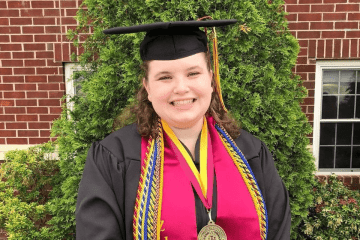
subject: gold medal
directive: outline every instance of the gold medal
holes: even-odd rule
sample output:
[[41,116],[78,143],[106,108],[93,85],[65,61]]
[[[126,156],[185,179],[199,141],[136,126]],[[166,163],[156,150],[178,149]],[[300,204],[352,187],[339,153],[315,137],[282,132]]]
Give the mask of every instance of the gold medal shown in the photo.
[[208,225],[204,226],[200,231],[198,236],[198,240],[227,240],[227,237],[225,231],[220,226],[215,224],[215,223],[211,218],[211,210],[212,209],[208,210],[210,222],[209,220]]
[[224,230],[218,225],[216,225],[213,221],[209,221],[208,225],[207,225],[201,229],[198,236],[198,240],[227,240],[227,237]]

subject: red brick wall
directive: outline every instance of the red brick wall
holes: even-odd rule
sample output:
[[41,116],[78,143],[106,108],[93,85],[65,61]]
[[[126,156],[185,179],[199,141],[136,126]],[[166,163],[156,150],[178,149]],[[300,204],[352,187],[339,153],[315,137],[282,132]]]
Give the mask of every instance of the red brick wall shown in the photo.
[[[360,13],[360,0],[286,0],[285,9],[289,14],[287,17],[289,24],[289,28],[294,36],[299,40],[300,50],[295,71],[304,80],[303,84],[308,90],[308,96],[302,105],[302,109],[306,114],[311,124],[313,124],[314,114],[315,69],[316,59],[325,59],[329,60],[336,59],[359,59],[359,45],[360,31],[359,27]],[[312,142],[312,136],[310,138]]]
[[[339,175],[336,177],[341,181],[347,186],[351,189],[354,190],[360,190],[360,176],[348,175],[343,175],[345,176]],[[329,177],[329,175],[317,175],[316,178],[323,181],[328,181]]]
[[0,0],[0,144],[37,144],[49,141],[49,137],[52,120],[58,118],[61,111],[60,99],[65,93],[63,62],[70,62],[70,54],[79,50],[71,46],[66,37],[67,30],[76,26],[76,20],[73,18],[81,2],[77,0],[28,0],[22,1]]

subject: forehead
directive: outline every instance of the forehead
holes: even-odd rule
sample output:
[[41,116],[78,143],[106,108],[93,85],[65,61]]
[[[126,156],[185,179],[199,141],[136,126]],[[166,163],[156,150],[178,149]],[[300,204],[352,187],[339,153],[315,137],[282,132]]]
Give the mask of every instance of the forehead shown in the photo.
[[197,67],[200,68],[207,68],[206,56],[204,52],[202,52],[187,57],[174,60],[154,60],[150,61],[148,66],[149,68],[149,73],[150,75],[159,73],[164,71],[171,72],[186,70]]

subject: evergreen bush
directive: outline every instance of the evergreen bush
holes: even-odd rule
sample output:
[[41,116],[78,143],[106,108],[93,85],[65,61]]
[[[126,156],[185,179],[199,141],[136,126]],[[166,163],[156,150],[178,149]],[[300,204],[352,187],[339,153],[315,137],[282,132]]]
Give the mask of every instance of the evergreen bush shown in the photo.
[[126,0],[84,0],[83,4],[87,9],[80,8],[76,16],[80,24],[76,31],[69,31],[68,35],[74,42],[75,46],[79,46],[79,35],[89,32],[90,27],[93,32],[82,46],[85,51],[81,56],[72,56],[88,69],[82,73],[81,93],[71,99],[74,104],[73,110],[65,108],[60,119],[55,122],[52,130],[53,134],[58,136],[61,175],[58,180],[63,183],[56,188],[57,198],[52,200],[53,217],[51,221],[54,226],[53,239],[71,238],[71,234],[75,232],[75,209],[78,184],[81,178],[87,152],[92,142],[102,139],[113,130],[114,120],[126,106],[134,102],[135,89],[139,87],[140,62],[139,45],[145,33],[136,33],[119,36],[105,36],[101,31],[111,27],[166,21],[187,20],[209,15],[214,19],[238,19],[238,24],[217,29],[219,48],[220,71],[224,98],[227,108],[242,123],[242,127],[264,141],[274,156],[279,173],[289,191],[292,216],[292,239],[298,238],[299,224],[308,216],[308,208],[312,202],[312,187],[314,180],[313,173],[315,169],[313,159],[307,148],[309,142],[307,135],[312,131],[299,104],[306,95],[306,91],[301,82],[300,78],[292,73],[292,69],[295,65],[299,47],[296,39],[289,33],[283,9],[284,0],[244,0],[240,1],[226,0],[186,0],[178,1],[148,0],[144,1]]
[[0,165],[0,229],[6,230],[9,240],[21,240],[50,239],[49,226],[46,224],[50,217],[49,212],[50,205],[48,201],[51,198],[50,193],[51,187],[55,184],[54,179],[58,172],[58,169],[56,160],[50,160],[54,151],[54,144],[50,142],[45,144],[32,147],[28,150],[15,150],[7,152],[5,156],[6,161]]
[[327,239],[332,240],[342,240],[347,239],[351,240],[360,238],[360,213],[359,208],[360,198],[360,194],[358,190],[349,190],[342,182],[338,180],[336,176],[332,175],[328,181],[317,181],[314,190],[314,199],[313,206],[311,209],[309,217],[305,220],[302,228],[304,233],[304,239],[308,239],[323,240]]

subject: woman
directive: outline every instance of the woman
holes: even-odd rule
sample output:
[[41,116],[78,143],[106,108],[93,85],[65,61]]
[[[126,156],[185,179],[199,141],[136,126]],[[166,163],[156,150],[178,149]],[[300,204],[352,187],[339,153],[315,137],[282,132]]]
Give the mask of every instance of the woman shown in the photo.
[[[220,21],[194,21],[151,24],[126,28],[116,28],[103,31],[109,34],[116,34],[143,31],[147,33],[140,47],[144,73],[143,86],[139,93],[139,104],[137,108],[137,123],[125,127],[113,133],[101,141],[93,143],[89,151],[79,189],[76,213],[77,228],[76,239],[249,239],[290,239],[290,212],[288,194],[276,170],[270,153],[262,142],[243,130],[239,131],[234,122],[227,114],[222,99],[217,69],[211,70],[207,46],[207,36],[197,27],[206,27],[226,25],[236,22],[236,20],[222,20]],[[214,59],[217,59],[215,47]]]

